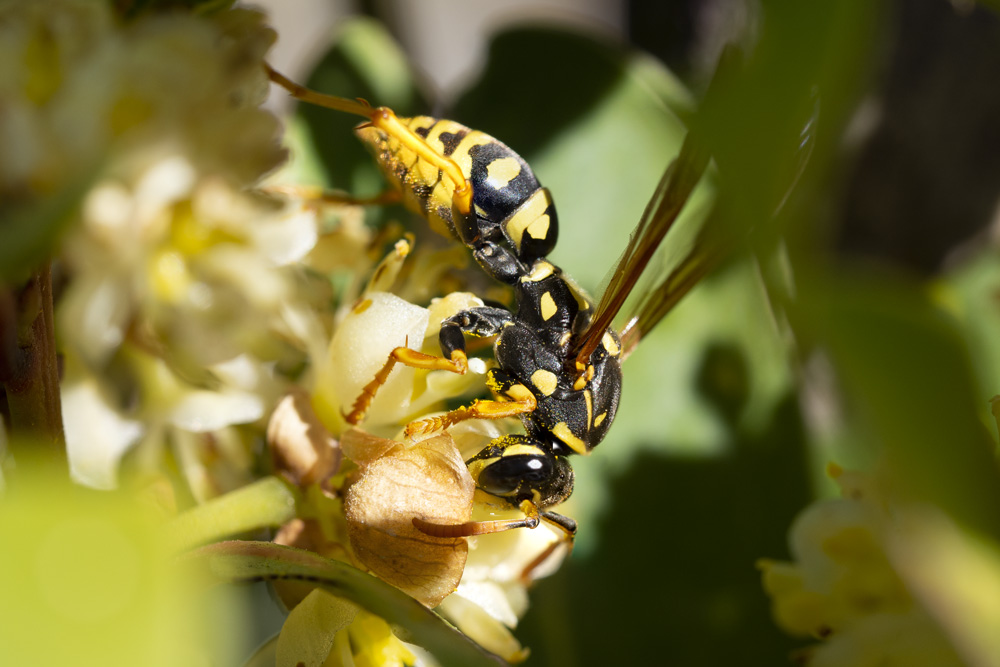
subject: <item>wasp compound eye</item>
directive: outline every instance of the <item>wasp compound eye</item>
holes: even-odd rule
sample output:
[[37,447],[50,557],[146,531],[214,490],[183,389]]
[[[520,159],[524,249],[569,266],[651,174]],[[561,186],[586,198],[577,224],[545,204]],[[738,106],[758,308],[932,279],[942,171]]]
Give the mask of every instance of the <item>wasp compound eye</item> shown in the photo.
[[525,482],[529,486],[535,486],[551,477],[554,468],[551,458],[542,455],[523,454],[503,457],[485,467],[478,476],[478,484],[483,490],[494,495],[507,496],[516,493]]

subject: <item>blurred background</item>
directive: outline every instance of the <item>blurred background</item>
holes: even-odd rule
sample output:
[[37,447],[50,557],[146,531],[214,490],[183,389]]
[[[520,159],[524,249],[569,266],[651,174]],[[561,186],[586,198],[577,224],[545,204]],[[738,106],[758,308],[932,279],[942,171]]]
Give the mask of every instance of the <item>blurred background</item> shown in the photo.
[[[753,257],[727,263],[672,314],[626,364],[623,404],[612,434],[589,459],[576,461],[577,489],[565,512],[581,521],[577,550],[556,575],[539,583],[516,635],[533,650],[530,664],[777,664],[808,640],[784,636],[775,626],[754,565],[758,557],[789,558],[786,534],[795,515],[812,500],[834,492],[822,471],[828,461],[867,469],[887,457],[912,463],[902,476],[966,522],[997,528],[985,509],[996,496],[995,481],[972,481],[996,439],[986,401],[998,391],[996,209],[1000,192],[1000,22],[991,8],[968,2],[830,3],[796,9],[740,0],[390,1],[275,0],[264,3],[280,36],[270,62],[293,79],[341,96],[359,95],[406,113],[434,113],[494,134],[522,154],[554,193],[562,221],[555,261],[596,294],[670,158],[676,154],[689,113],[706,88],[723,45],[734,41],[752,54],[746,87],[735,95],[717,134],[734,147],[718,206],[733,218],[766,218],[763,192],[783,193],[795,178],[769,178],[802,157],[777,139],[813,120],[812,153],[774,231],[755,241]],[[377,192],[377,177],[348,131],[354,121],[303,109],[303,121],[319,152],[319,181],[359,194]],[[290,100],[276,89],[270,103],[286,111]]]

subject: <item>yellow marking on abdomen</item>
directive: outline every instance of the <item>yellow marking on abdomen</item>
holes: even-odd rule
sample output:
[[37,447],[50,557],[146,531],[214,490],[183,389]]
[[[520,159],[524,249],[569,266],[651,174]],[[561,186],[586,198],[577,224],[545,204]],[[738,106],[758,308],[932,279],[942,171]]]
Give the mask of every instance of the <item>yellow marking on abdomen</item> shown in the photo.
[[527,231],[530,237],[538,239],[546,237],[550,224],[550,217],[544,213],[552,202],[550,193],[544,188],[539,188],[507,218],[502,223],[505,230],[517,249],[520,249],[523,234]]
[[430,130],[425,140],[434,150],[444,156],[445,154],[445,147],[443,142],[440,137],[444,133],[456,135],[469,132],[469,128],[454,121],[444,119],[440,119]]
[[565,422],[558,422],[551,430],[552,433],[575,452],[579,454],[585,454],[589,453],[584,442],[580,438],[573,434]]
[[472,130],[460,142],[450,157],[458,165],[462,172],[468,179],[471,174],[472,170],[472,158],[470,151],[476,146],[489,144],[495,142],[494,138],[479,131]]
[[550,292],[545,292],[540,299],[540,310],[543,320],[547,321],[557,313],[557,307]]
[[485,183],[494,189],[499,190],[505,187],[521,173],[522,167],[519,161],[513,157],[504,157],[493,160],[486,166],[487,176]]
[[555,374],[545,369],[539,369],[532,374],[530,379],[533,385],[541,391],[543,395],[548,396],[553,394],[557,386],[558,380]]

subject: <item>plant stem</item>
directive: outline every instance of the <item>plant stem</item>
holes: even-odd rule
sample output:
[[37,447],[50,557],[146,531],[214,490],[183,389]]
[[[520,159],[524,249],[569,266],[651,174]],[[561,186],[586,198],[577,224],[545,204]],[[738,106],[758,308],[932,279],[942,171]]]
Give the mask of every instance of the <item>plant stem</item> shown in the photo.
[[66,460],[65,437],[63,427],[54,325],[51,266],[47,262],[21,290],[8,290],[0,300],[0,375],[6,394],[10,417],[12,444],[19,446],[29,443],[47,458]]

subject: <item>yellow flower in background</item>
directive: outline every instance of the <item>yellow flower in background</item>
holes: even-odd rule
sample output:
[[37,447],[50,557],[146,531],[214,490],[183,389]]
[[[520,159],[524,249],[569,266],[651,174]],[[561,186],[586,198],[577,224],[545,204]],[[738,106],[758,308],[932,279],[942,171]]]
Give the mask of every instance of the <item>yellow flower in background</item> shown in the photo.
[[762,572],[764,589],[771,598],[775,622],[787,633],[797,636],[811,636],[823,641],[802,651],[801,660],[812,667],[899,665],[937,667],[965,664],[938,622],[908,586],[895,562],[900,545],[906,544],[908,531],[903,520],[909,512],[881,489],[876,478],[830,465],[828,472],[841,488],[842,498],[818,501],[802,512],[793,523],[789,536],[793,563],[764,559],[757,563]]

